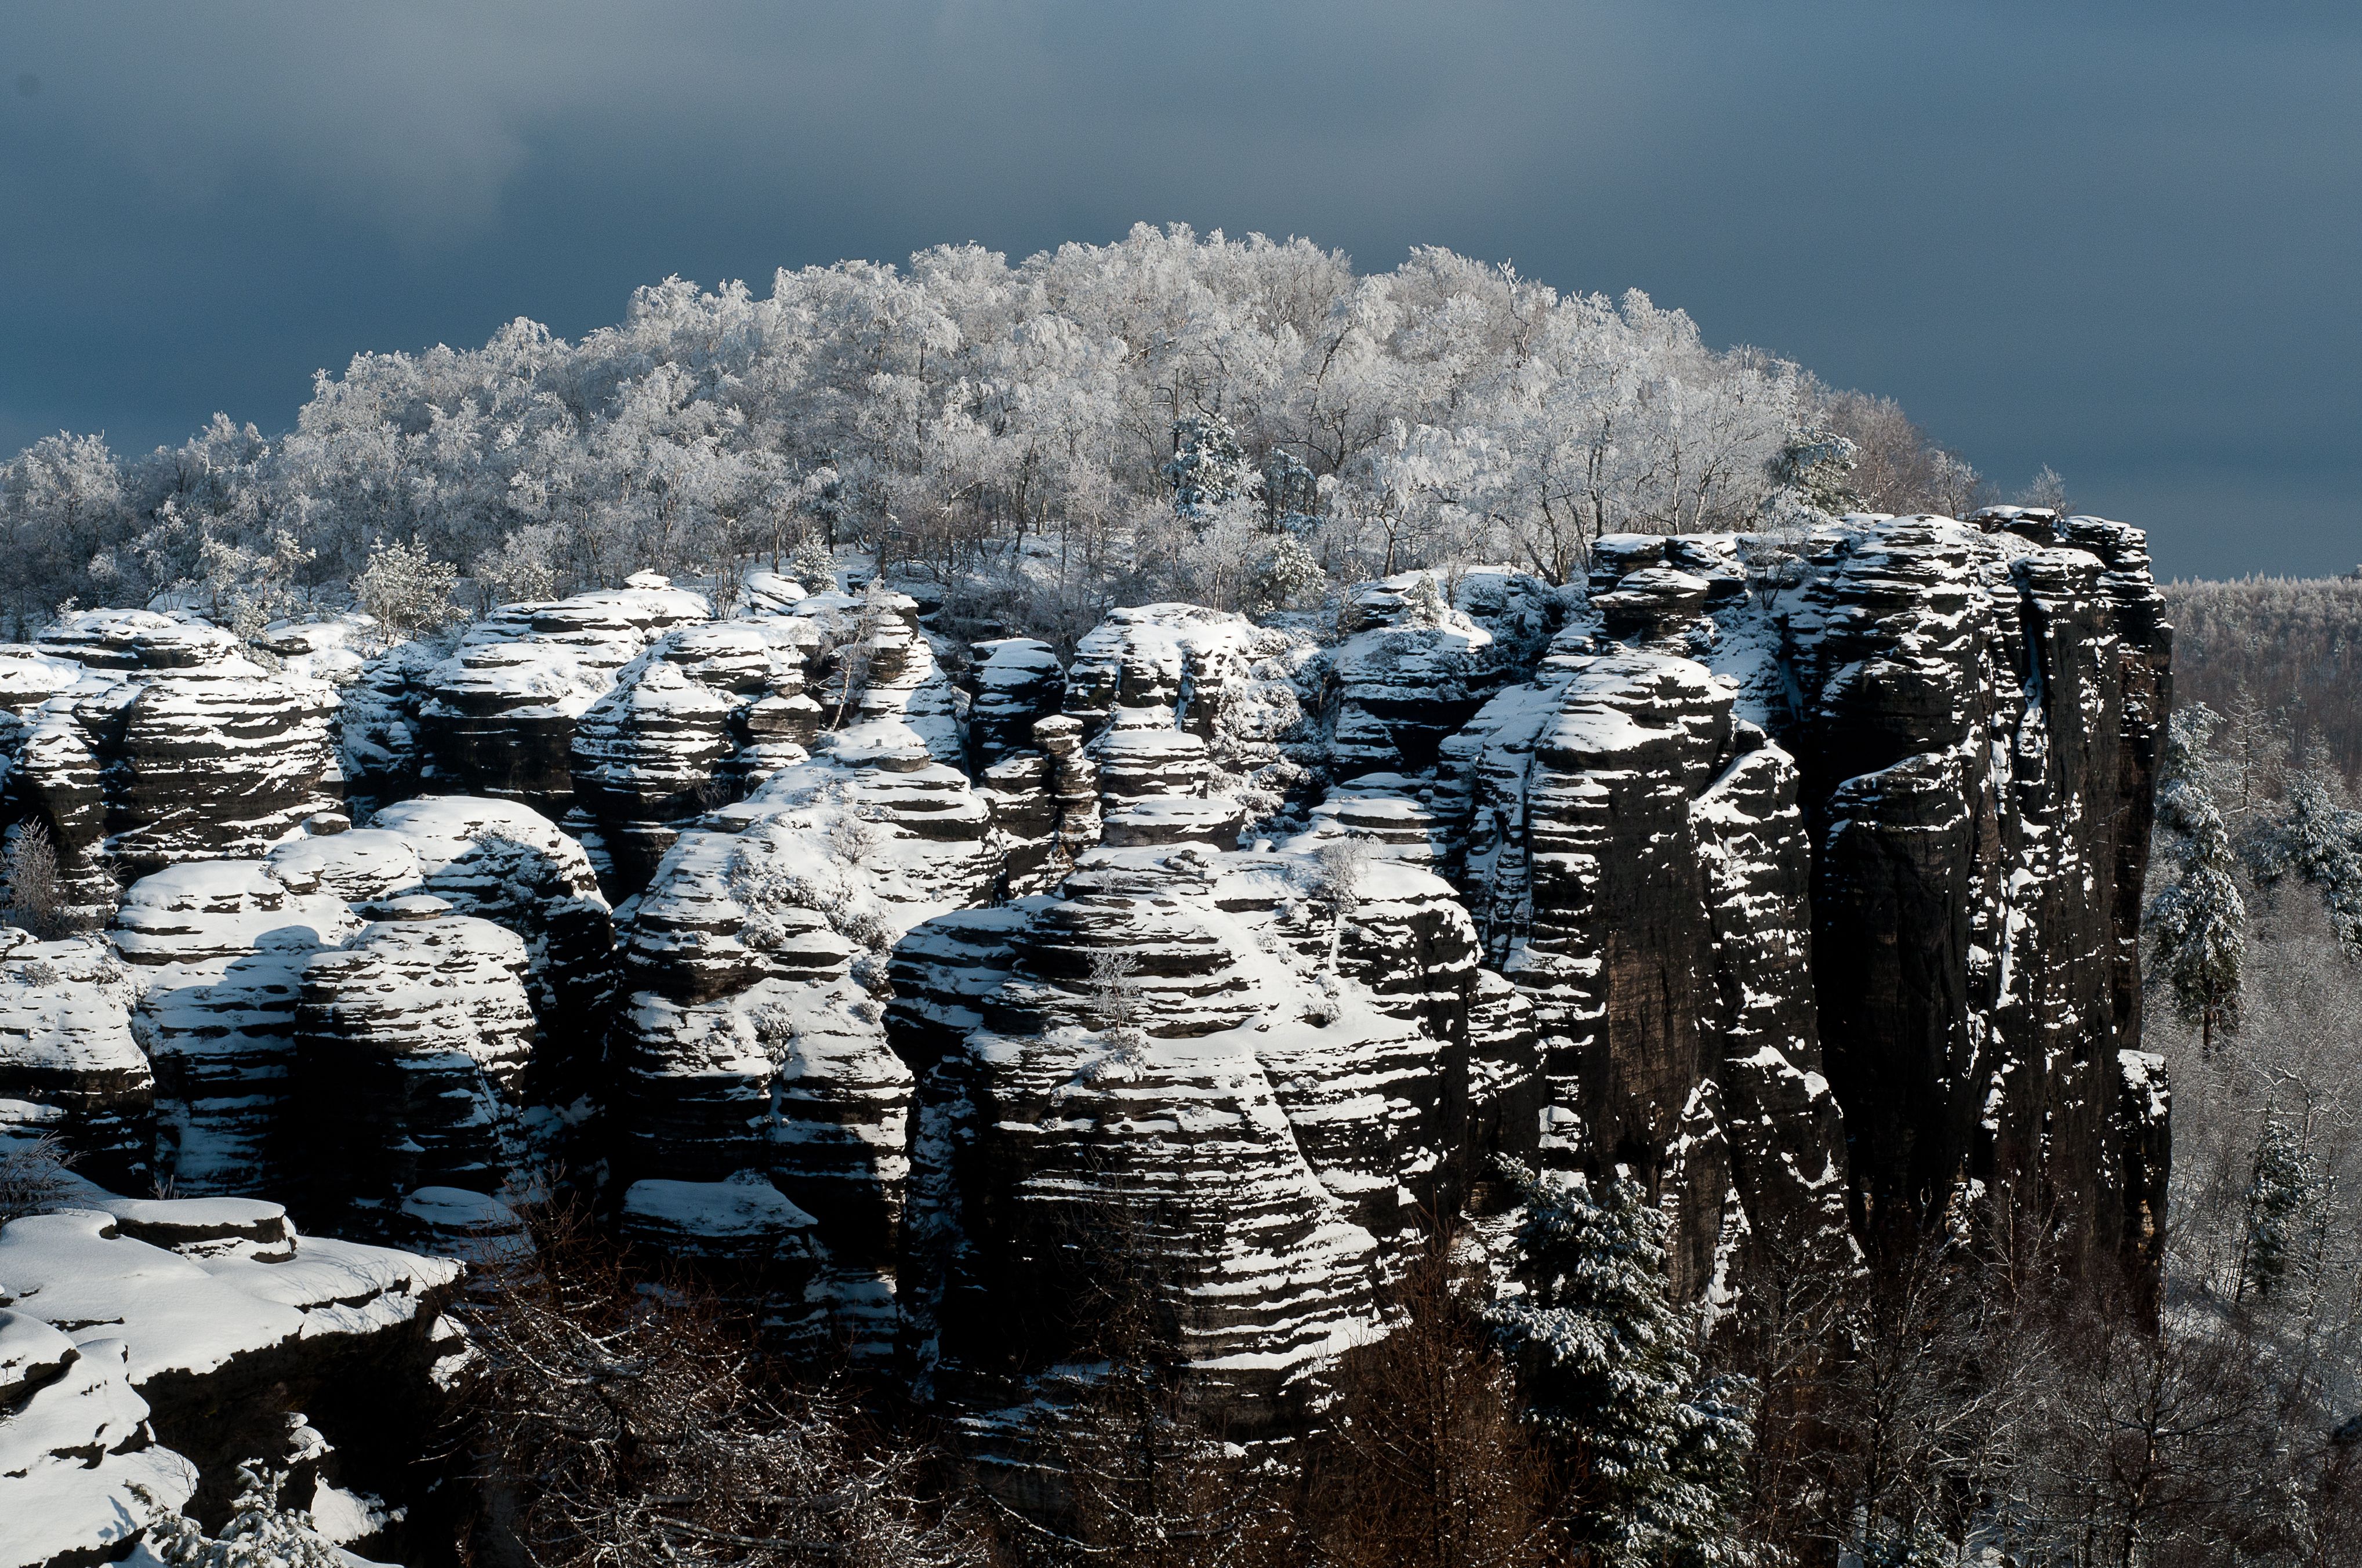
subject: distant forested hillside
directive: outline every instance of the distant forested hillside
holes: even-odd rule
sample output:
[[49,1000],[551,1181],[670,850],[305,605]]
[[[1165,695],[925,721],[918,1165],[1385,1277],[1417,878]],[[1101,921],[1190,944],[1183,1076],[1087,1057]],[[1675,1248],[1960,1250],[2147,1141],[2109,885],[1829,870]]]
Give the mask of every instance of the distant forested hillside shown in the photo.
[[2320,755],[2356,787],[2362,787],[2362,574],[2336,579],[2255,578],[2235,581],[2186,581],[2165,585],[2176,634],[2175,666],[2176,702],[2201,702],[2229,717],[2247,708],[2285,726],[2294,761]]

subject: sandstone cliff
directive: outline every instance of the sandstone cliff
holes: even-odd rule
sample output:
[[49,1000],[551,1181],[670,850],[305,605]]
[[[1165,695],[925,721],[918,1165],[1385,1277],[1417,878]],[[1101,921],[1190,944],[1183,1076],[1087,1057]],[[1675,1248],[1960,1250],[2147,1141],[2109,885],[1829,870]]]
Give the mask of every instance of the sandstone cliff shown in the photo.
[[907,595],[749,591],[730,618],[663,581],[499,613],[457,641],[329,668],[334,637],[280,628],[275,671],[208,626],[122,612],[91,612],[37,648],[0,649],[7,816],[50,825],[106,934],[0,952],[0,1084],[115,1176],[282,1198],[315,1226],[425,1243],[471,1205],[576,1181],[624,1235],[705,1266],[788,1342],[900,1370],[990,1448],[1025,1405],[1087,1378],[1117,1309],[1159,1333],[1202,1399],[1245,1433],[1287,1430],[1340,1347],[1378,1331],[1373,1294],[1407,1236],[1459,1214],[1482,1236],[1505,1205],[1502,1161],[1646,1180],[1672,1213],[1681,1286],[1738,1310],[1755,1264],[1852,1270],[1956,1200],[2009,1206],[2053,1228],[2075,1266],[2153,1278],[2168,1145],[2161,1072],[2141,1050],[2137,917],[2170,638],[2136,529],[2007,508],[1968,520],[1849,518],[1805,540],[1617,536],[1598,541],[1589,581],[1558,589],[1503,568],[1358,585],[1323,617],[1248,618],[1181,603],[1117,608],[1068,655],[1033,639],[947,640]]

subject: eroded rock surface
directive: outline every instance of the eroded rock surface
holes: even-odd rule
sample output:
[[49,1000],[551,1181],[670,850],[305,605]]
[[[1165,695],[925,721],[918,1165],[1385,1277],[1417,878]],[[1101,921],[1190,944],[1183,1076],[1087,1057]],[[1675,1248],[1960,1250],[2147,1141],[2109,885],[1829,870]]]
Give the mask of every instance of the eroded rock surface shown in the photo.
[[323,786],[331,769],[329,723],[337,694],[326,682],[258,663],[235,635],[203,623],[144,611],[95,610],[66,617],[35,647],[0,647],[0,700],[10,711],[0,725],[0,824],[40,823],[52,839],[68,891],[85,917],[102,920],[113,911],[118,887],[169,864],[256,854],[340,804]]
[[[2137,922],[2169,636],[2136,529],[2003,508],[1971,520],[1847,518],[1784,553],[1729,536],[1603,538],[1586,582],[1556,589],[1506,568],[1390,578],[1273,626],[1186,603],[1118,608],[1065,658],[1032,640],[950,641],[912,595],[751,583],[728,621],[663,582],[499,612],[443,650],[412,643],[357,667],[344,632],[274,628],[275,671],[186,620],[99,612],[0,660],[7,812],[52,825],[88,908],[138,871],[106,943],[17,940],[0,957],[0,1093],[127,1176],[149,1154],[182,1191],[281,1193],[374,1236],[433,1245],[515,1245],[514,1200],[562,1168],[625,1238],[697,1264],[789,1341],[903,1369],[988,1447],[1104,1360],[1112,1289],[1137,1291],[1199,1399],[1242,1434],[1288,1430],[1340,1344],[1373,1330],[1376,1282],[1435,1214],[1499,1215],[1504,1160],[1649,1181],[1673,1213],[1679,1284],[1739,1311],[1749,1262],[1852,1270],[1966,1192],[2049,1214],[2078,1264],[2153,1280],[2169,1141],[2162,1067],[2140,1053]],[[337,734],[356,829],[322,809],[320,675],[346,682]],[[130,779],[128,758],[161,758],[162,793]],[[285,688],[271,725],[248,711]]]

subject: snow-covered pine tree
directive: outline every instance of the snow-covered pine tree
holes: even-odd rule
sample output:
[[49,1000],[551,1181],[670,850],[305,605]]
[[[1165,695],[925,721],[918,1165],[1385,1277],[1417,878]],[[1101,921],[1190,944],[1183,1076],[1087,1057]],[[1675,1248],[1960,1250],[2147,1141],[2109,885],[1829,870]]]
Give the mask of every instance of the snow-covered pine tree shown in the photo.
[[281,1507],[278,1498],[286,1477],[281,1473],[241,1468],[237,1474],[244,1486],[234,1506],[237,1511],[217,1538],[209,1538],[195,1521],[165,1510],[142,1492],[151,1509],[144,1543],[152,1559],[177,1568],[344,1568],[350,1560],[315,1528],[309,1512]]
[[798,544],[786,575],[791,577],[810,593],[822,593],[837,591],[837,580],[834,555],[820,533],[806,534]]
[[1208,520],[1224,502],[1253,494],[1261,488],[1262,477],[1248,461],[1232,426],[1219,415],[1179,419],[1173,425],[1174,454],[1162,469],[1173,492],[1173,508],[1177,516],[1194,522]]
[[2236,878],[2238,857],[2230,832],[2206,782],[2207,749],[2221,718],[2201,704],[2176,711],[2170,722],[2164,770],[2166,780],[2158,796],[2159,846],[2176,870],[2176,880],[2153,898],[2147,913],[2156,972],[2170,987],[2177,1009],[2202,1031],[2202,1050],[2211,1055],[2215,1032],[2237,1029],[2247,911]]
[[1253,572],[1248,587],[1249,609],[1259,612],[1283,608],[1324,581],[1326,575],[1317,558],[1299,538],[1289,533],[1277,536]]
[[1765,468],[1773,488],[1762,506],[1767,514],[1783,495],[1811,510],[1833,517],[1859,509],[1860,502],[1850,481],[1857,465],[1857,447],[1849,438],[1823,428],[1808,428],[1793,432]]
[[2298,1227],[2318,1187],[2317,1164],[2306,1146],[2301,1129],[2279,1113],[2266,1116],[2255,1154],[2246,1198],[2246,1226],[2235,1298],[2271,1298],[2282,1292],[2295,1268],[2299,1244]]
[[2307,768],[2290,777],[2283,812],[2255,834],[2251,859],[2258,881],[2268,887],[2292,877],[2312,884],[2323,896],[2334,934],[2350,950],[2362,956],[2362,812],[2339,803],[2337,778],[2327,768]]
[[1512,1165],[1507,1173],[1523,1192],[1527,1216],[1517,1232],[1511,1278],[1521,1293],[1499,1297],[1485,1314],[1512,1370],[1521,1405],[1560,1453],[1574,1508],[1573,1530],[1591,1561],[1606,1568],[1687,1568],[1753,1562],[1759,1555],[1739,1534],[1734,1513],[1746,1492],[1746,1463],[1754,1442],[1746,1379],[1711,1373],[1697,1353],[1698,1320],[1672,1298],[1665,1242],[1671,1221],[1638,1184],[1618,1178],[1594,1192]]

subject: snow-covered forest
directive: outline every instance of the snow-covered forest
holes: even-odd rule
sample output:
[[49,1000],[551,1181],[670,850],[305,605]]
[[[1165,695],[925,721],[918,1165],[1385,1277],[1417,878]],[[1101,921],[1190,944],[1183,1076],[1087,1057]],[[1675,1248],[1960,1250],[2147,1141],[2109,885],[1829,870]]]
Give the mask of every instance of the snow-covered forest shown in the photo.
[[755,560],[780,566],[808,536],[955,588],[978,617],[1071,643],[1110,604],[1171,597],[1242,609],[1409,568],[1501,560],[1563,583],[1600,536],[1754,526],[1805,468],[1818,503],[1966,516],[1981,494],[1975,470],[1926,438],[1892,401],[1827,390],[1799,366],[1751,348],[1713,348],[1689,316],[1643,296],[1564,293],[1499,267],[1429,247],[1388,273],[1357,274],[1344,256],[1312,244],[1139,226],[1115,245],[1069,244],[1016,263],[973,245],[778,273],[766,298],[735,282],[709,293],[676,278],[638,291],[623,323],[568,342],[522,318],[477,348],[365,354],[317,382],[292,431],[271,436],[224,414],[178,447],[119,455],[97,434],[45,437],[0,469],[0,543],[12,559],[0,630],[23,637],[64,604],[174,604],[258,625],[318,598],[335,602],[377,547],[398,542],[463,572],[478,606],[617,585],[635,570],[722,581]]

